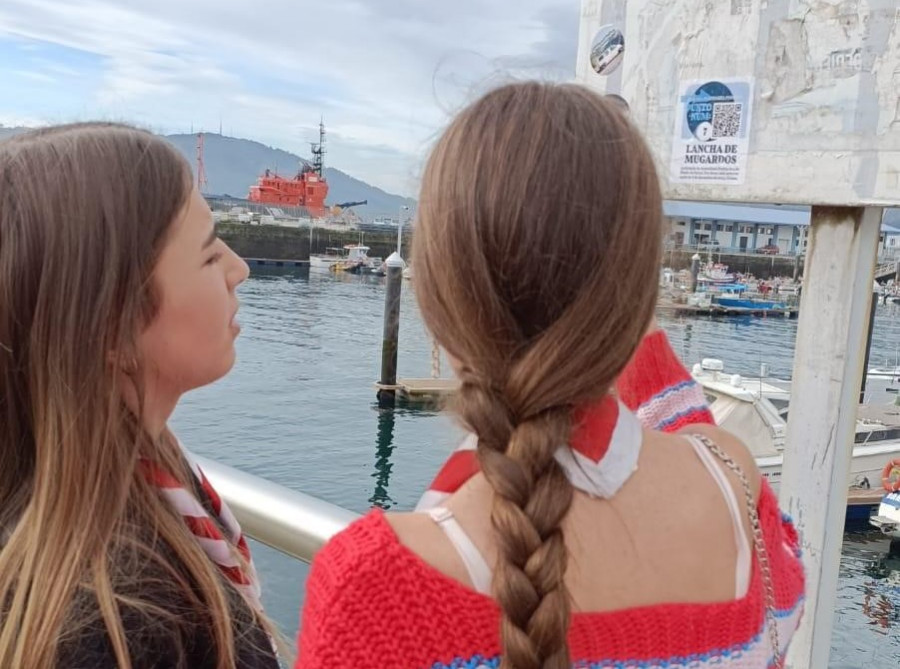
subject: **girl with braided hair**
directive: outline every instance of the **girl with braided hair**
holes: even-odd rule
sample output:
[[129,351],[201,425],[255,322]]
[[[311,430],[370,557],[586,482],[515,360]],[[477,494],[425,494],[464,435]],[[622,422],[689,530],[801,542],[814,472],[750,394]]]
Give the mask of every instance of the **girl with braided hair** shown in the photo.
[[743,443],[713,425],[698,388],[674,359],[662,333],[651,333],[661,247],[661,195],[650,151],[629,119],[616,105],[579,86],[521,83],[495,89],[463,111],[438,141],[424,172],[414,247],[417,298],[428,329],[451,358],[461,384],[453,409],[470,434],[415,513],[386,515],[377,509],[337,536],[317,555],[308,583],[297,667],[371,667],[557,669],[572,667],[723,667],[749,669],[779,666],[802,611],[803,579],[796,535]]

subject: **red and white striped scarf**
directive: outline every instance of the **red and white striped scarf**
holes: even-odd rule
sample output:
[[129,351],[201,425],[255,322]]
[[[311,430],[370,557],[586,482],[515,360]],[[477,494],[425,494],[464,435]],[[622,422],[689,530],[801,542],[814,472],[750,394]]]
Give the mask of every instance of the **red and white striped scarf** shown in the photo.
[[[149,481],[159,489],[163,497],[183,518],[187,527],[195,537],[206,554],[228,580],[257,612],[263,611],[259,581],[247,542],[235,517],[210,483],[198,465],[185,455],[198,484],[210,501],[216,519],[211,518],[204,507],[191,490],[187,489],[173,476],[147,460],[140,461],[142,468]],[[224,536],[219,526],[225,529]],[[235,552],[243,559],[243,563],[237,556]]]
[[[594,497],[610,498],[620,489],[636,469],[642,443],[642,425],[623,403],[607,395],[595,405],[576,412],[573,421],[574,425],[569,445],[560,447],[554,455],[574,487]],[[471,433],[446,462],[417,505],[416,511],[426,511],[440,506],[468,480],[480,470],[477,454],[477,436]]]

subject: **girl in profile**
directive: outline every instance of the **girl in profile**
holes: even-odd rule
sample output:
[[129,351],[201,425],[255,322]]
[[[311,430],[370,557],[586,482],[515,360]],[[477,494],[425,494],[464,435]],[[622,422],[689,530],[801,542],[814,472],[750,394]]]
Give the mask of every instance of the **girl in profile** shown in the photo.
[[191,464],[165,425],[181,394],[223,377],[233,365],[238,332],[236,287],[247,278],[248,268],[215,234],[210,211],[193,184],[189,166],[170,145],[148,133],[120,125],[82,124],[41,129],[0,142],[0,666],[12,668],[277,668],[272,629],[260,606],[258,582],[246,543],[235,520],[199,469]]

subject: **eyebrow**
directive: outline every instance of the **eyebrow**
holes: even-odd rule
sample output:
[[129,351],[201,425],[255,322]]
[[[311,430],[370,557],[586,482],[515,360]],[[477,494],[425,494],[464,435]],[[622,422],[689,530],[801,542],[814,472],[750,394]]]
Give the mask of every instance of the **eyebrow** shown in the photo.
[[202,248],[204,250],[210,246],[216,241],[217,237],[217,233],[215,229],[213,229],[210,234],[204,242]]

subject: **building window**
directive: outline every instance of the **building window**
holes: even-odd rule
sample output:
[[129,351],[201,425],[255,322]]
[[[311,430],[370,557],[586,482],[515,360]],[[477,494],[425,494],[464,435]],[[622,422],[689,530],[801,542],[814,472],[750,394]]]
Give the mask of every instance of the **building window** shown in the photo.
[[727,224],[725,227],[725,231],[728,232],[732,232],[733,228],[732,224]]

